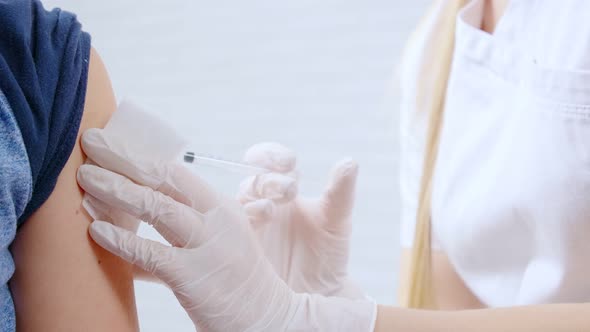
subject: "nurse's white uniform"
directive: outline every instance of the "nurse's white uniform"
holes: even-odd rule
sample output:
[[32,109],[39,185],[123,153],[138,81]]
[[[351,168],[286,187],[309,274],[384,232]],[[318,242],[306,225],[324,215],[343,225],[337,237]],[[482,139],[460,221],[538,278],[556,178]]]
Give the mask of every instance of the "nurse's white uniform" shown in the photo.
[[[434,180],[432,199],[432,223],[435,248],[447,254],[457,272],[480,301],[492,307],[563,302],[590,302],[590,0],[511,0],[493,35],[480,31],[484,0],[473,0],[457,16],[456,44],[445,108],[444,122]],[[415,38],[417,42],[408,52],[402,76],[401,138],[402,146],[401,192],[403,201],[402,225],[402,245],[408,247],[412,245],[427,121],[427,116],[415,104],[417,71],[421,62],[429,57],[424,41],[432,35],[439,9],[435,9],[426,22],[426,30]]]

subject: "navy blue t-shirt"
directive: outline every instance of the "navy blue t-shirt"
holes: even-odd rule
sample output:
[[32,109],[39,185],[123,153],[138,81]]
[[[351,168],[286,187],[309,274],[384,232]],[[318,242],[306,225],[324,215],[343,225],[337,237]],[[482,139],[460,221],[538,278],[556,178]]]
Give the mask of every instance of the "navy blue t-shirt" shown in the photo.
[[38,0],[0,0],[0,89],[4,94],[13,112],[22,136],[27,151],[33,183],[32,196],[24,211],[19,217],[19,225],[44,203],[53,190],[58,177],[74,147],[84,106],[90,51],[90,36],[81,30],[81,25],[73,14],[57,9],[46,11]]
[[38,0],[0,0],[0,332],[14,332],[16,328],[14,306],[8,285],[15,268],[9,248],[15,237],[17,227],[45,202],[53,190],[60,172],[69,158],[75,144],[84,107],[90,51],[90,36],[83,32],[74,15],[60,10],[46,11]]

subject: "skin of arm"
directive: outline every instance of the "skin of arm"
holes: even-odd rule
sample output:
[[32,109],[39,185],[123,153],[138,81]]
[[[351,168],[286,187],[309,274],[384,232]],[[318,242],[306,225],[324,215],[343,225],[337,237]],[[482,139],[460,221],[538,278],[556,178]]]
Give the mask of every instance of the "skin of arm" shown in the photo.
[[[475,331],[482,332],[567,332],[590,331],[590,303],[566,304],[554,304],[501,308],[486,309],[483,305],[465,285],[450,263],[446,255],[439,251],[434,251],[432,255],[432,271],[436,303],[439,310],[416,310],[380,305],[374,332],[471,332]],[[403,249],[401,260],[402,276],[409,265],[410,249]]]
[[574,332],[590,330],[590,303],[582,303],[578,304],[553,304],[491,309],[480,309],[451,311],[412,310],[380,305],[378,311],[375,332],[447,332],[499,332]]
[[[76,181],[77,168],[87,159],[80,148],[79,135],[77,142],[64,168],[58,178],[56,186],[49,198],[27,221],[18,231],[11,249],[17,269],[10,283],[16,310],[18,331],[139,331],[135,304],[131,266],[96,245],[88,235],[88,225],[92,220],[81,205],[83,194]],[[98,54],[92,49],[90,58],[86,99],[79,134],[88,128],[104,126],[116,108],[116,102],[104,64]]]

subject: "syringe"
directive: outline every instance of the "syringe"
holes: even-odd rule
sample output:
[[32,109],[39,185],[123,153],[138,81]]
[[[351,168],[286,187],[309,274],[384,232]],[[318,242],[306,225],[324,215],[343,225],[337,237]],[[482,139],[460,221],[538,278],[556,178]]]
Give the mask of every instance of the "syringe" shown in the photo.
[[215,156],[197,154],[191,151],[185,151],[183,158],[184,162],[189,164],[196,165],[203,165],[210,166],[223,169],[231,172],[240,174],[245,175],[255,175],[262,174],[271,172],[267,169],[246,164],[241,162],[230,160],[225,159]]

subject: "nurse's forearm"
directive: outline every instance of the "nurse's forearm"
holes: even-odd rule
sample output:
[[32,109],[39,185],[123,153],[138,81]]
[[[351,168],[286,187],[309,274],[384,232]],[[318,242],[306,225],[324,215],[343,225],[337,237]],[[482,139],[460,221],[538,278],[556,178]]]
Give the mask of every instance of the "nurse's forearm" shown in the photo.
[[582,304],[557,304],[503,308],[451,311],[412,310],[379,305],[375,332],[443,332],[447,331],[458,332],[499,332],[567,332],[590,331],[590,303]]

